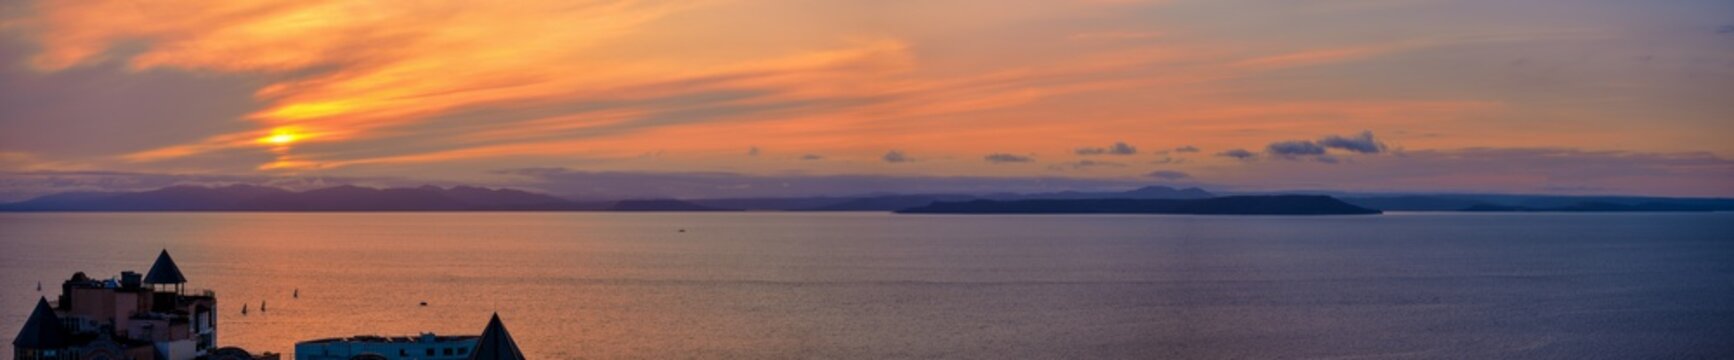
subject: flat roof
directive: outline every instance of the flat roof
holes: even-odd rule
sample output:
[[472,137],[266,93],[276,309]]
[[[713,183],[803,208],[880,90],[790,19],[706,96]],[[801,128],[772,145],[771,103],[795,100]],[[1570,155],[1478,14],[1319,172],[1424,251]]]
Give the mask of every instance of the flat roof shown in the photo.
[[[356,336],[337,338],[329,338],[297,342],[296,345],[313,344],[344,343],[350,342],[359,343],[421,343],[425,336],[388,336],[366,335],[356,335]],[[432,336],[434,343],[460,342],[478,339],[479,335],[437,336]]]

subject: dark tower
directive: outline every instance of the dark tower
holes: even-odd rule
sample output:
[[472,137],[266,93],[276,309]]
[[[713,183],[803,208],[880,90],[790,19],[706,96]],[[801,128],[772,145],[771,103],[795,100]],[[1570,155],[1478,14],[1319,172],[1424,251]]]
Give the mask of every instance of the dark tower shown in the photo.
[[183,286],[187,281],[181,271],[167,252],[166,249],[162,250],[143,280],[143,283],[150,285],[152,290],[156,290],[158,285],[173,285],[174,293],[181,294],[184,290]]
[[477,341],[477,345],[470,355],[469,360],[524,360],[525,358],[502,323],[497,313],[495,313]]
[[61,321],[44,298],[39,298],[39,302],[19,333],[12,342],[14,349],[14,359],[41,359],[45,360],[62,359],[70,359],[75,357],[69,349],[73,344],[72,334],[64,328]]

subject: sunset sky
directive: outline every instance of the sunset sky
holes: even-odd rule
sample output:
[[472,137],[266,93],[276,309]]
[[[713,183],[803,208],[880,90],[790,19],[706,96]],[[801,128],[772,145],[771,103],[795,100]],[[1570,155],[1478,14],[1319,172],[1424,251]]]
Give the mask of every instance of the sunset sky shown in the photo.
[[1734,196],[1734,2],[1723,0],[1636,1],[1226,0],[1039,0],[829,1],[798,0],[540,1],[80,1],[0,1],[0,202],[57,191],[142,189],[180,183],[254,183],[299,187],[344,183],[380,185],[475,184],[588,196],[773,196],[830,193],[1057,190],[1167,184],[1233,191],[1310,190]]

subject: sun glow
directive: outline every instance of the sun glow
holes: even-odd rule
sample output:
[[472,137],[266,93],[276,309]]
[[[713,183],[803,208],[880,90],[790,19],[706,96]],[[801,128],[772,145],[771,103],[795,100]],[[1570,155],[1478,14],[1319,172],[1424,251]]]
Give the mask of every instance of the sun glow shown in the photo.
[[278,128],[272,130],[270,134],[258,140],[261,143],[279,146],[285,146],[303,139],[307,136],[290,128]]

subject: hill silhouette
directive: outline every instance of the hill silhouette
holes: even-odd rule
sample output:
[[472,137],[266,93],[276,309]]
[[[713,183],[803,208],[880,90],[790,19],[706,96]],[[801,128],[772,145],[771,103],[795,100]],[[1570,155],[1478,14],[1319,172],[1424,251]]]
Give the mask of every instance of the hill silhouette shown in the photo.
[[49,195],[17,203],[0,204],[0,210],[15,211],[448,211],[471,210],[560,210],[601,209],[599,205],[578,203],[552,196],[511,189],[490,189],[464,186],[445,188],[430,186],[411,188],[375,188],[346,185],[298,192],[269,187],[246,185],[232,185],[220,187],[174,186],[155,190],[126,193],[72,193]]
[[1345,215],[1380,214],[1379,210],[1369,209],[1352,205],[1328,196],[1316,195],[1259,195],[1255,196],[1231,196],[1200,199],[1058,199],[1036,200],[977,200],[962,202],[940,202],[921,207],[901,210],[898,213],[923,214],[1185,214],[1208,215]]
[[617,201],[605,210],[612,211],[739,211],[736,209],[730,209],[707,206],[685,201],[673,199],[645,199],[641,200],[625,200]]
[[854,196],[799,197],[791,198],[736,198],[687,200],[697,204],[720,207],[760,210],[807,211],[892,211],[927,205],[936,202],[949,202],[975,200],[1072,199],[1194,199],[1209,198],[1215,195],[1198,188],[1179,189],[1163,186],[1148,186],[1127,191],[1088,192],[1074,191],[1029,193],[959,194],[889,194]]

